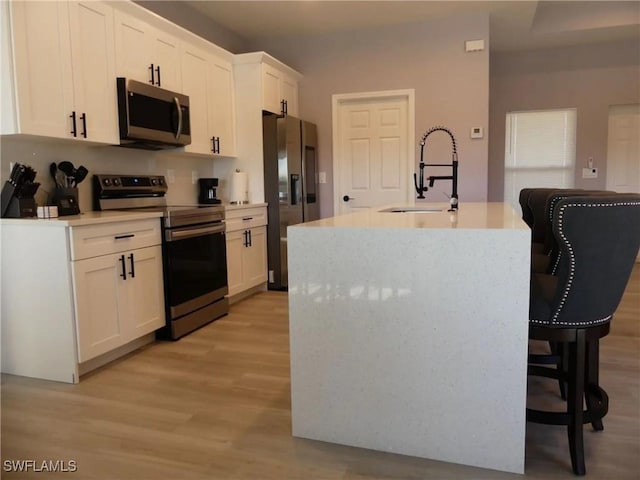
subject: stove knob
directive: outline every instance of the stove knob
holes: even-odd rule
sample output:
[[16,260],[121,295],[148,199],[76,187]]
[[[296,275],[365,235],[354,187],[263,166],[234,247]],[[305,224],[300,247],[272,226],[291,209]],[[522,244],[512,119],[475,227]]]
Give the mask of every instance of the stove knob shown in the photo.
[[121,182],[119,178],[114,178],[113,181],[114,186],[120,186],[121,184]]
[[164,177],[159,177],[158,181],[159,183],[159,185],[164,185],[165,181],[164,183]]
[[151,178],[151,184],[154,186],[158,184],[158,180],[155,178]]
[[108,187],[112,185],[111,179],[107,178],[106,178],[104,179],[103,180],[103,185]]

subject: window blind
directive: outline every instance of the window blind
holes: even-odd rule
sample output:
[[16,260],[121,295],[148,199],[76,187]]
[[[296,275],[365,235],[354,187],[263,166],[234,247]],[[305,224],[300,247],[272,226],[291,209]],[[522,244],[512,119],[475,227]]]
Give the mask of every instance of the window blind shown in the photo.
[[572,188],[574,184],[576,117],[576,109],[512,112],[506,115],[504,195],[504,201],[510,204],[517,212],[521,210],[517,199],[522,188],[547,187],[556,188]]

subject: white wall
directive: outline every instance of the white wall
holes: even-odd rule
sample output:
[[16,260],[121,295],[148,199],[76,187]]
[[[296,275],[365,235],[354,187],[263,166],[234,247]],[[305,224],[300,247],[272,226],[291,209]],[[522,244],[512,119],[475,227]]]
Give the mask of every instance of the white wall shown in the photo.
[[[504,181],[505,118],[507,112],[514,111],[565,108],[577,108],[576,154],[575,188],[602,189],[606,188],[606,165],[608,130],[608,114],[610,105],[640,103],[640,45],[636,40],[578,47],[569,47],[527,52],[497,54],[491,56],[491,69],[490,120],[491,134],[489,162],[489,201],[501,201],[503,197]],[[587,167],[588,157],[594,157],[593,166],[599,169],[599,179],[581,179],[582,167]]]
[[[484,39],[488,46],[489,34],[489,21],[486,15],[474,15],[354,32],[344,32],[312,37],[275,39],[254,46],[266,51],[302,73],[304,77],[300,84],[300,116],[318,125],[319,147],[319,170],[326,172],[328,184],[320,185],[321,216],[333,215],[331,95],[336,94],[414,88],[416,93],[416,137],[415,142],[416,168],[419,161],[419,139],[428,128],[437,125],[447,126],[454,132],[459,146],[460,173],[459,188],[461,201],[486,201],[487,191],[489,84],[489,49],[482,52],[466,53],[464,49],[465,40]],[[447,164],[451,159],[451,150],[448,135],[429,137],[426,153],[431,161]],[[450,192],[450,185],[443,183],[427,193],[427,200],[444,201],[443,192]],[[485,127],[485,139],[471,141],[469,134],[471,127]]]
[[0,139],[0,180],[3,184],[8,179],[11,162],[19,162],[33,167],[37,172],[36,180],[42,184],[36,195],[36,201],[41,205],[47,204],[47,192],[53,191],[54,183],[49,173],[49,167],[52,162],[58,163],[64,160],[71,161],[76,168],[81,165],[85,166],[90,172],[85,181],[79,185],[79,202],[81,211],[92,211],[92,199],[91,178],[92,174],[104,174],[113,173],[139,175],[148,174],[166,175],[169,168],[175,171],[175,183],[169,185],[167,197],[168,202],[174,204],[197,204],[198,188],[197,184],[192,184],[192,172],[195,171],[198,177],[212,177],[214,160],[180,154],[178,150],[157,152],[138,150],[113,146],[86,146],[76,142],[28,137],[5,136]]

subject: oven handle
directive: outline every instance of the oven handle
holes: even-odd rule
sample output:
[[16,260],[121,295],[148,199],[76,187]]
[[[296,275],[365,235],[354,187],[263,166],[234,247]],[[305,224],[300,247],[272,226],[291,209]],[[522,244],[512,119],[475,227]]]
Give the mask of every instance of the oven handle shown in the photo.
[[165,240],[168,242],[194,237],[225,232],[225,224],[217,224],[213,226],[199,227],[186,229],[174,230],[165,230]]

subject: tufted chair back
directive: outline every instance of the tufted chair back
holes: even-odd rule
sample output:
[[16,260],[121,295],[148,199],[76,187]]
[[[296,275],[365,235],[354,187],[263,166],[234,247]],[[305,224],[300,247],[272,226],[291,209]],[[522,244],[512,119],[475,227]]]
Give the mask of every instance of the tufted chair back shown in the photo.
[[545,208],[547,199],[550,194],[561,189],[547,188],[532,188],[527,200],[528,208],[530,212],[532,220],[532,242],[540,244],[544,244],[548,223],[545,213]]
[[522,188],[519,194],[519,202],[522,212],[522,219],[531,229],[533,226],[533,214],[528,204],[528,200],[531,193],[534,189],[532,188]]
[[634,264],[640,245],[640,194],[603,194],[594,196],[578,196],[561,199],[556,203],[553,213],[552,230],[558,244],[560,255],[556,276],[539,276],[538,281],[537,294],[532,298],[531,311],[531,321],[536,324],[557,327],[585,328],[608,322],[619,304]]

